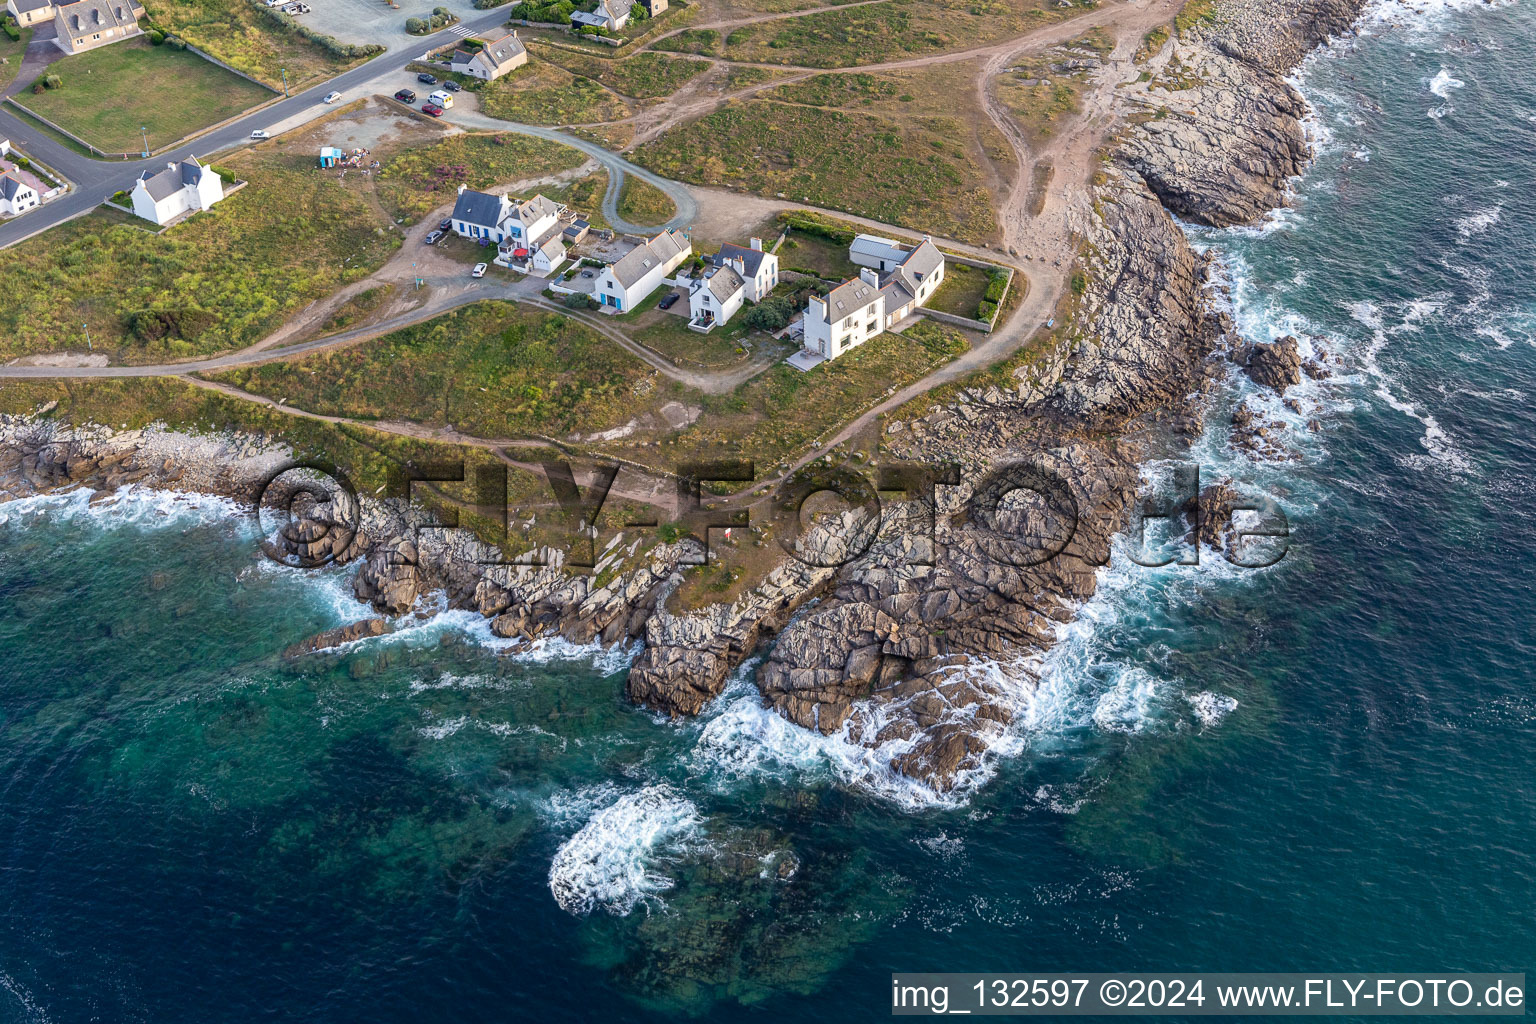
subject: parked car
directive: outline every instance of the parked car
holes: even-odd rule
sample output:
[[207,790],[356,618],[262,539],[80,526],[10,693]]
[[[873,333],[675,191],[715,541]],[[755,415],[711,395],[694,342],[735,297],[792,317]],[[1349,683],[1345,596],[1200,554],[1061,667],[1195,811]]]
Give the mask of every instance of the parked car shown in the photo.
[[251,131],[250,136],[251,140],[264,140],[270,138],[269,133],[264,130],[259,129]]
[[341,93],[337,91],[332,91],[324,97],[323,102],[330,105],[341,98]]
[[425,244],[430,245],[435,244],[444,236],[445,232],[441,230],[434,230],[426,236]]
[[429,101],[434,105],[444,109],[451,108],[454,103],[454,99],[451,93],[444,90],[439,90],[432,93],[429,97]]
[[472,270],[472,278],[483,278],[488,268],[488,263],[481,262],[476,264]]
[[422,112],[433,117],[440,117],[443,112],[443,108],[429,103],[421,107]]
[[459,83],[453,80],[445,80],[443,83],[445,89],[446,89],[450,92],[456,92],[460,91],[461,87]]
[[452,218],[445,218],[438,224],[438,230],[447,232],[452,226]]
[[437,84],[437,78],[432,74],[423,72],[417,75],[417,81],[423,84],[432,85]]
[[677,292],[670,293],[661,300],[657,308],[664,310],[669,309],[678,301],[679,296]]
[[589,270],[583,270],[581,276],[585,278],[589,279],[595,276],[593,271]]
[[416,93],[409,89],[401,89],[394,94],[394,98],[406,104],[414,104],[416,99]]

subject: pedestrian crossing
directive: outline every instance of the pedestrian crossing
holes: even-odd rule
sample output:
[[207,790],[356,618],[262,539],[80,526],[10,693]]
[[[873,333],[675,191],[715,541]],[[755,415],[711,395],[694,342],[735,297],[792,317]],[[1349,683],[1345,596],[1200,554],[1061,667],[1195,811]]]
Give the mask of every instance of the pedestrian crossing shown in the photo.
[[475,30],[471,26],[460,24],[448,30],[449,34],[462,39],[474,34]]

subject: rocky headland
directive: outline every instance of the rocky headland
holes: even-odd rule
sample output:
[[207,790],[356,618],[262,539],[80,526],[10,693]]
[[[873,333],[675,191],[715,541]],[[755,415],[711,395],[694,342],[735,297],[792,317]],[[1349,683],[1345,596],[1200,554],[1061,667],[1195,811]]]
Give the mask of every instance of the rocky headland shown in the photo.
[[[960,486],[939,489],[936,500],[890,504],[868,551],[835,569],[786,556],[737,600],[685,611],[668,605],[699,545],[687,539],[640,549],[619,537],[590,572],[567,569],[553,551],[538,565],[505,565],[465,531],[417,531],[418,511],[364,498],[347,535],[295,533],[284,540],[295,556],[358,563],[355,592],[384,616],[406,615],[428,593],[441,592],[451,607],[475,609],[501,637],[640,644],[626,687],[633,701],[673,715],[697,715],[745,661],[761,653],[755,680],[765,702],[794,723],[871,749],[887,768],[943,793],[966,783],[1022,708],[1061,626],[1089,596],[1136,501],[1148,430],[1192,437],[1208,409],[1207,385],[1235,363],[1257,383],[1278,392],[1327,369],[1303,363],[1296,338],[1242,345],[1212,294],[1208,261],[1192,249],[1178,220],[1222,227],[1252,221],[1284,203],[1288,184],[1309,162],[1305,101],[1284,78],[1321,41],[1350,27],[1365,0],[1223,0],[1217,21],[1173,41],[1152,61],[1147,87],[1126,91],[1124,124],[1105,166],[1076,209],[1074,230],[1084,240],[1074,312],[1050,348],[1016,369],[1010,384],[967,389],[911,420],[886,423],[885,446],[892,458],[960,467]],[[127,484],[205,491],[253,502],[283,456],[280,446],[243,438],[77,429],[33,419],[0,419],[0,498],[82,486],[106,495]],[[1229,511],[1239,496],[1219,483],[1189,513],[1191,535],[1220,551],[1230,542]],[[820,519],[801,539],[802,548],[833,557],[858,525],[849,513]],[[1249,437],[1255,452],[1282,447],[1250,410],[1233,412],[1235,438]],[[388,630],[377,618],[289,650],[291,657]],[[1019,466],[1027,489],[992,493],[1000,474]],[[321,500],[316,516],[340,516]]]

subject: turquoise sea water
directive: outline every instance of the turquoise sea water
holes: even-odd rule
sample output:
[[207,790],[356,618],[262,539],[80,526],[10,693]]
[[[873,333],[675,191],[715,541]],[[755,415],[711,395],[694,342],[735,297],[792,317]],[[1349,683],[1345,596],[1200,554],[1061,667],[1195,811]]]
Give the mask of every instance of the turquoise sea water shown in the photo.
[[141,494],[93,511],[77,496],[0,505],[0,1021],[660,1020],[679,1010],[707,1019],[884,1019],[891,970],[1526,970],[1536,953],[1536,600],[1536,80],[1536,8],[1469,5],[1373,30],[1311,62],[1301,80],[1316,105],[1323,150],[1292,211],[1262,229],[1198,234],[1223,252],[1239,322],[1250,336],[1316,335],[1344,364],[1334,379],[1305,385],[1290,437],[1301,461],[1258,467],[1228,449],[1219,426],[1195,448],[1207,479],[1229,474],[1281,502],[1295,531],[1289,556],[1271,571],[1116,569],[1050,658],[1051,675],[990,781],[953,806],[927,806],[869,766],[762,713],[741,683],[696,722],[675,726],[625,704],[623,656],[557,648],[509,657],[471,616],[448,613],[328,657],[285,662],[283,647],[361,614],[340,575],[296,573],[259,559],[248,525],[220,503]]

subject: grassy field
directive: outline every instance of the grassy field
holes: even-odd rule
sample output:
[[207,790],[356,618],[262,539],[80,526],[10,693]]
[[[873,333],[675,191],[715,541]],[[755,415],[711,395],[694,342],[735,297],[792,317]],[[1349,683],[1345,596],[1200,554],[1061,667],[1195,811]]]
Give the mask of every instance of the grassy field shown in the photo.
[[710,29],[690,29],[654,43],[654,49],[711,56],[718,56],[720,37],[718,32]]
[[398,216],[414,218],[453,200],[460,183],[482,190],[500,184],[535,178],[580,166],[587,158],[579,151],[555,142],[510,133],[457,135],[429,147],[408,150],[386,164],[376,178],[380,200]]
[[663,191],[629,173],[624,179],[617,204],[617,212],[623,218],[637,225],[659,227],[676,215],[676,205]]
[[133,217],[109,210],[95,212],[0,252],[0,269],[25,285],[0,291],[0,360],[26,354],[87,348],[81,324],[88,323],[95,349],[122,363],[154,362],[241,347],[260,339],[300,308],[373,271],[398,249],[399,241],[359,191],[313,169],[313,152],[293,153],[266,147],[257,152],[237,155],[219,164],[251,183],[246,188],[158,236]]
[[968,241],[988,241],[998,234],[993,201],[976,154],[962,141],[970,132],[954,118],[932,117],[897,118],[756,99],[730,103],[695,122],[675,128],[635,151],[634,160],[665,176],[704,185],[731,185],[764,195],[831,208]]
[[450,423],[463,432],[485,438],[604,430],[625,422],[634,412],[633,388],[651,369],[587,327],[567,316],[503,302],[483,302],[368,342],[290,363],[276,363],[224,372],[213,378],[315,412],[365,419],[400,419],[435,425]]
[[965,351],[969,344],[957,330],[921,321],[901,335],[884,334],[806,373],[780,363],[726,396],[700,396],[705,414],[690,428],[644,453],[626,452],[628,456],[671,467],[680,459],[733,457],[755,460],[761,473],[797,455],[887,393],[922,376]]
[[741,319],[745,311],[738,311],[730,323],[703,335],[687,328],[687,315],[676,314],[676,310],[688,308],[686,301],[680,300],[674,311],[657,311],[654,322],[629,332],[635,341],[674,360],[678,365],[708,368],[724,368],[740,364],[757,353],[765,351],[780,352],[786,356],[792,353],[793,347],[776,341],[768,335],[744,327]]
[[151,45],[146,39],[138,38],[61,59],[50,66],[49,73],[60,77],[63,87],[38,93],[24,92],[16,97],[24,106],[107,152],[137,152],[144,148],[140,128],[146,126],[150,149],[165,145],[272,98],[273,93],[185,50]]
[[747,26],[726,37],[717,55],[752,63],[776,63],[812,67],[847,67],[973,48],[1016,35],[1071,14],[1074,8],[1061,9],[1046,0],[889,0],[885,2]]
[[576,75],[594,80],[622,95],[636,99],[648,99],[668,96],[698,75],[709,69],[710,64],[705,61],[674,57],[652,52],[645,52],[621,59],[605,59],[572,52],[562,47],[534,45],[530,51],[539,59],[558,66]]
[[576,76],[553,64],[535,60],[515,72],[485,86],[479,92],[482,112],[492,117],[531,124],[554,125],[579,124],[619,120],[629,116],[630,110],[623,100],[591,79]]
[[150,23],[163,31],[173,32],[195,46],[275,88],[281,88],[282,73],[285,69],[290,88],[317,78],[330,77],[359,61],[363,55],[341,46],[329,45],[308,39],[281,24],[278,17],[252,3],[227,0],[148,0],[146,7]]

